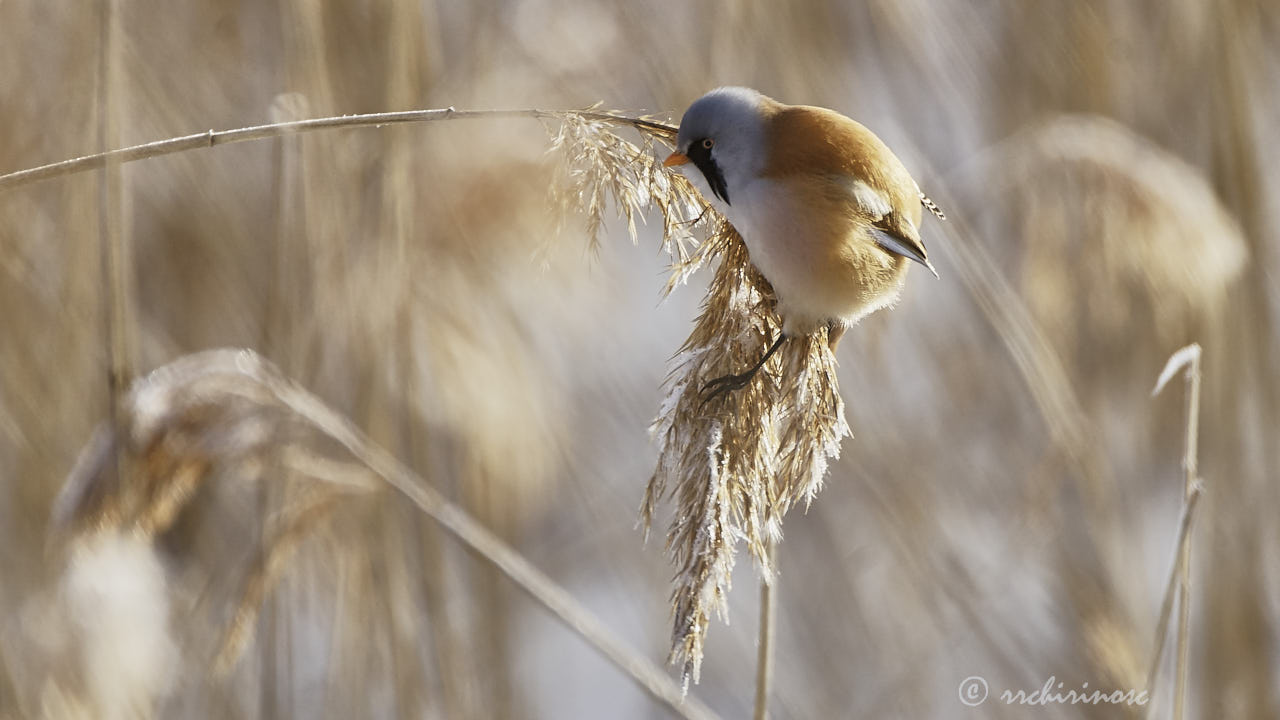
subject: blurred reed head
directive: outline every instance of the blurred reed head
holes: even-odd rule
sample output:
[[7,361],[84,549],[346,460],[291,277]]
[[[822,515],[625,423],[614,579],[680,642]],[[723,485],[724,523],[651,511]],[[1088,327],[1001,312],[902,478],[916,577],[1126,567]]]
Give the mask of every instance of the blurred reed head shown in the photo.
[[[251,352],[215,351],[181,358],[137,381],[124,399],[118,429],[103,424],[84,447],[54,506],[51,566],[65,569],[56,586],[29,604],[30,621],[4,648],[8,657],[25,656],[50,668],[20,701],[29,709],[53,702],[94,715],[150,717],[157,702],[180,685],[179,664],[185,659],[197,667],[230,668],[246,645],[264,600],[302,540],[316,534],[340,499],[367,494],[376,488],[368,473],[280,401],[277,391],[285,381],[273,367]],[[169,618],[170,606],[185,593],[178,579],[200,566],[218,581],[205,587],[197,611],[204,623]],[[199,541],[201,519],[223,513],[223,523],[251,531],[219,540],[212,552]],[[284,498],[262,535],[252,532],[255,518],[243,516],[271,491]],[[231,562],[217,571],[216,557],[251,558],[247,563]]]
[[[1133,347],[1176,348],[1224,309],[1228,286],[1240,273],[1248,254],[1239,226],[1198,171],[1115,121],[1097,116],[1063,116],[1021,131],[989,152],[973,170],[989,181],[982,186],[994,203],[987,204],[988,219],[1008,221],[1011,235],[1023,239],[1014,246],[1021,295],[1079,379],[1097,378],[1101,369],[1132,353]],[[1162,350],[1142,361],[1142,372],[1149,375]],[[1135,332],[1151,334],[1151,342],[1135,343]],[[1064,263],[1076,270],[1063,273]]]

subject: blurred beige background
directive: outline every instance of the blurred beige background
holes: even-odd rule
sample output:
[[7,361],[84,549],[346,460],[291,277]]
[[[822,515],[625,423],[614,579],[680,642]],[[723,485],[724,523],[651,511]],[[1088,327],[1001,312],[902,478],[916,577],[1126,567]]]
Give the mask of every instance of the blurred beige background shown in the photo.
[[[711,86],[745,83],[787,102],[827,105],[864,122],[889,143],[952,220],[924,227],[941,280],[915,272],[897,309],[868,318],[841,344],[841,384],[853,433],[814,507],[785,524],[773,712],[776,718],[1136,717],[1109,706],[1006,706],[999,690],[1037,689],[1052,675],[1069,688],[1142,688],[1149,665],[1182,502],[1183,383],[1149,397],[1165,358],[1189,341],[1205,348],[1200,467],[1208,488],[1193,529],[1189,718],[1280,718],[1280,533],[1277,243],[1280,125],[1280,5],[1268,0],[1036,3],[938,0],[587,4],[566,0],[491,2],[0,2],[0,173],[168,136],[305,117],[419,108],[604,107],[675,113]],[[670,575],[659,538],[643,546],[634,518],[656,454],[647,434],[671,358],[699,310],[701,279],[659,304],[666,264],[651,226],[635,246],[616,225],[594,255],[572,218],[557,235],[544,128],[532,120],[486,120],[327,132],[197,151],[123,166],[116,196],[92,172],[5,190],[0,203],[0,717],[652,718],[668,714],[493,570],[396,497],[379,493],[342,502],[307,530],[265,602],[241,660],[224,680],[209,678],[210,657],[264,536],[297,491],[286,470],[270,466],[227,472],[203,486],[162,542],[137,603],[105,576],[123,611],[84,606],[65,554],[51,548],[50,508],[80,449],[109,411],[104,239],[117,230],[128,249],[136,370],[143,372],[201,348],[254,347],[500,534],[645,654],[661,662],[668,647]],[[728,626],[712,625],[698,696],[726,718],[751,712],[757,581],[741,562]],[[976,674],[993,692],[980,709],[960,705],[956,687]],[[144,636],[154,652],[111,654]]]

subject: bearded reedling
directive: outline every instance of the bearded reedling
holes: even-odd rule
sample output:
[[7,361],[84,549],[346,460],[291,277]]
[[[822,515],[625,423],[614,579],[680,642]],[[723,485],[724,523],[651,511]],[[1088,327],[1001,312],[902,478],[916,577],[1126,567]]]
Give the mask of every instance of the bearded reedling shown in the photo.
[[709,399],[744,386],[787,339],[828,327],[832,351],[847,328],[869,314],[897,301],[911,260],[921,264],[937,276],[919,234],[924,208],[945,220],[939,208],[923,194],[902,163],[882,141],[864,126],[834,111],[818,107],[784,105],[750,88],[725,87],[710,91],[692,104],[681,119],[675,150],[663,165],[678,168],[740,233],[755,266],[773,287],[783,328],[759,362],[745,372],[711,380],[704,389]]

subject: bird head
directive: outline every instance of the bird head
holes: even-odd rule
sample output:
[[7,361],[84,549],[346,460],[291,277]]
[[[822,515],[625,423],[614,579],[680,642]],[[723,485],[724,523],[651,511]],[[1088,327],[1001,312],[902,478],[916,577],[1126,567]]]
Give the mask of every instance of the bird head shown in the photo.
[[713,197],[730,206],[733,190],[740,187],[756,172],[764,160],[765,115],[768,98],[753,89],[738,87],[723,87],[711,91],[694,102],[685,113],[680,123],[675,150],[664,162],[665,166],[679,168],[707,198]]

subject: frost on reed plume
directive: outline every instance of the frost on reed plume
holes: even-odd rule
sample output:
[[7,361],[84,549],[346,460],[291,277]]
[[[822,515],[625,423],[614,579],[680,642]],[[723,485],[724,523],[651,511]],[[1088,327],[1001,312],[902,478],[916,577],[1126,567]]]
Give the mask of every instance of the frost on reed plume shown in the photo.
[[[801,499],[807,505],[821,488],[829,460],[838,456],[841,439],[849,433],[825,330],[785,344],[747,387],[707,402],[702,389],[712,379],[741,371],[755,362],[781,330],[771,286],[752,266],[740,235],[699,197],[683,177],[661,168],[655,158],[654,142],[670,144],[675,130],[639,124],[641,147],[623,140],[612,131],[618,123],[572,115],[566,118],[552,144],[561,154],[562,201],[585,212],[593,245],[602,220],[607,189],[635,239],[634,217],[648,207],[656,207],[663,217],[664,246],[674,261],[668,292],[695,270],[720,258],[693,331],[675,358],[666,398],[651,429],[661,452],[644,496],[640,517],[647,533],[659,501],[672,497],[676,505],[666,544],[677,570],[672,597],[674,621],[670,662],[680,664],[683,682],[697,681],[711,612],[725,620],[736,546],[743,541],[767,583],[775,579],[769,547],[781,538],[782,516]],[[691,228],[701,229],[701,240],[690,234]]]

